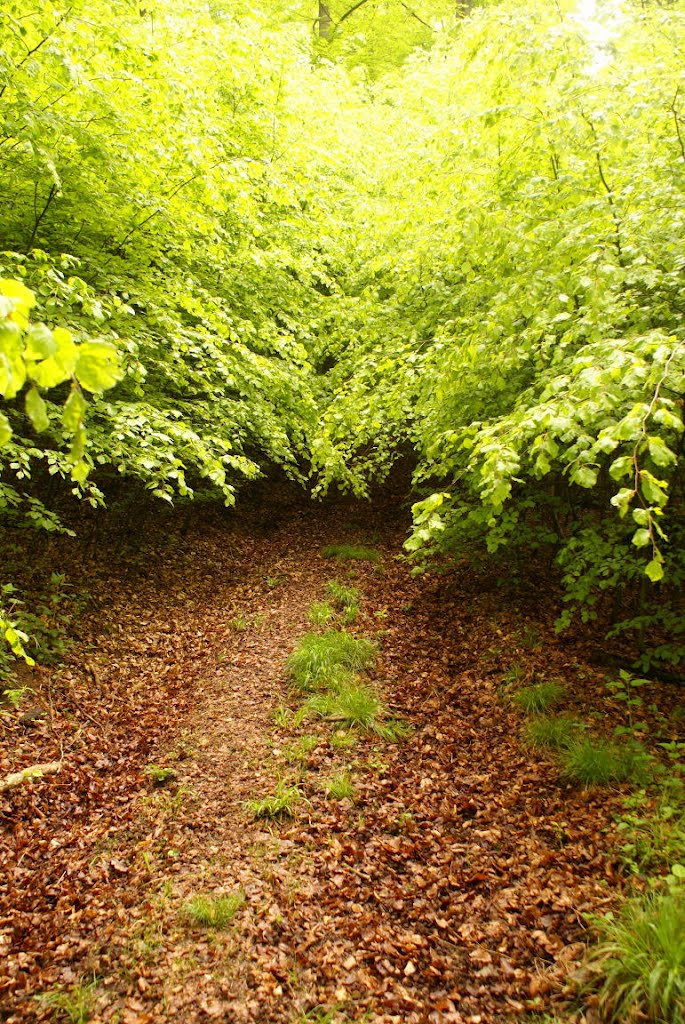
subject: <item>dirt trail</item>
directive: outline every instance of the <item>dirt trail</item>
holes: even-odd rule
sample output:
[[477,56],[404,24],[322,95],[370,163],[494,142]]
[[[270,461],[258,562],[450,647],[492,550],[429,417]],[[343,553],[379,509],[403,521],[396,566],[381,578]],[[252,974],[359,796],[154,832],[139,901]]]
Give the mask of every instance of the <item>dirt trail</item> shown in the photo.
[[[296,501],[271,520],[219,520],[141,528],[125,556],[86,571],[93,602],[81,649],[65,672],[42,674],[35,698],[52,708],[49,720],[28,732],[15,723],[6,725],[2,768],[63,756],[63,773],[6,797],[2,810],[4,968],[0,969],[0,1019],[12,1024],[49,1019],[55,1013],[34,996],[97,978],[91,1021],[125,1024],[209,1021],[290,1024],[300,1021],[447,1022],[518,1020],[523,1012],[564,1003],[561,979],[583,954],[583,913],[611,903],[615,868],[597,844],[597,824],[606,825],[620,794],[595,796],[561,787],[553,763],[533,757],[518,742],[519,718],[497,689],[513,660],[573,680],[583,668],[538,618],[536,647],[521,641],[539,609],[502,607],[501,591],[485,572],[456,571],[447,580],[415,579],[397,558],[403,530],[386,510],[372,513],[346,503],[317,510]],[[348,574],[363,593],[362,614],[352,630],[375,639],[380,653],[373,679],[394,712],[414,727],[410,738],[396,745],[367,734],[347,749],[332,745],[329,724],[278,727],[273,714],[278,705],[298,706],[285,681],[284,662],[308,626],[307,610],[331,578]],[[179,911],[193,894],[245,892],[246,904],[225,933],[191,928]],[[299,781],[304,797],[292,818],[266,826],[249,815],[245,804],[272,791],[278,777]],[[384,562],[340,566],[320,557],[322,545],[374,535]],[[352,773],[357,800],[327,800],[321,782],[343,767]],[[149,763],[175,768],[176,781],[156,789],[144,775]],[[293,760],[292,743],[306,732],[319,740],[309,755]]]

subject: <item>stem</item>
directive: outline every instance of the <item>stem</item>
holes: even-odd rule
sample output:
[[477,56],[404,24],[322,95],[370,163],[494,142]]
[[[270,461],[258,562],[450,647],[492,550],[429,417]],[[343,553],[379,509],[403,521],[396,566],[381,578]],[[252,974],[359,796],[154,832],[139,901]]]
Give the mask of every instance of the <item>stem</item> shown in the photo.
[[26,246],[26,252],[29,252],[33,246],[39,228],[41,223],[54,199],[58,193],[58,186],[54,183],[52,184],[43,208],[39,215],[37,212],[36,202],[37,198],[37,183],[34,193],[34,208],[35,218],[32,231]]
[[680,86],[678,86],[673,100],[669,108],[673,115],[677,138],[683,161],[685,162],[685,143],[682,134],[676,106],[676,102],[678,98],[680,90]]

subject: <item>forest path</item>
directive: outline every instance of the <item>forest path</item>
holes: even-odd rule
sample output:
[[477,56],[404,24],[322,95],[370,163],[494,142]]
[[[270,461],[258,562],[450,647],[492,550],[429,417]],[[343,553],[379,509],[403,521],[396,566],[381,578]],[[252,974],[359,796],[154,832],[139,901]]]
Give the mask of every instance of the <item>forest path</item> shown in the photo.
[[[322,508],[297,502],[257,517],[138,525],[125,542],[126,554],[87,572],[93,607],[84,638],[97,646],[35,694],[51,708],[49,720],[32,731],[13,729],[8,765],[63,757],[63,773],[13,793],[3,809],[4,904],[13,910],[1,919],[8,963],[0,1021],[50,1020],[56,1011],[33,997],[47,991],[81,994],[84,979],[96,978],[90,1019],[94,1024],[221,1021],[251,1024],[310,1021],[449,1022],[515,1020],[527,1009],[552,1007],[560,976],[583,955],[581,914],[607,905],[612,867],[596,844],[597,814],[606,815],[607,797],[563,789],[551,762],[532,757],[519,743],[520,716],[497,692],[508,665],[526,660],[526,670],[576,674],[579,668],[537,620],[535,646],[523,640],[534,610],[503,606],[498,582],[472,569],[443,579],[414,579],[399,560],[403,526],[391,512],[343,502]],[[277,707],[302,704],[288,689],[284,662],[309,625],[306,611],[335,577],[362,590],[362,611],[351,631],[374,639],[380,652],[372,677],[392,711],[414,728],[399,744],[361,733],[350,748],[331,744],[331,725],[273,719]],[[247,901],[226,932],[192,928],[182,911],[189,897],[244,892]],[[247,803],[271,793],[281,776],[302,789],[293,817],[266,824],[250,815]],[[372,540],[382,553],[382,563],[336,563],[320,555],[324,544]],[[327,800],[324,781],[344,769],[354,778],[356,800]],[[145,774],[149,764],[174,768],[176,780],[155,788]],[[295,746],[304,734],[315,738],[313,751]]]

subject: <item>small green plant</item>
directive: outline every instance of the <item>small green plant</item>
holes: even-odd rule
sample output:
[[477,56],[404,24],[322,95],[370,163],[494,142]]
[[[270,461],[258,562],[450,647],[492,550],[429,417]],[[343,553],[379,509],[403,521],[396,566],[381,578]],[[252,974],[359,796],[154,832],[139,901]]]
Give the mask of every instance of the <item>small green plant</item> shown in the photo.
[[194,897],[186,903],[182,909],[182,915],[194,925],[220,930],[225,929],[245,903],[246,898],[244,893],[240,892],[226,896],[217,896],[199,895]]
[[327,585],[327,593],[338,608],[343,609],[358,608],[361,600],[361,593],[359,589],[354,587],[349,586],[336,580],[332,580]]
[[645,722],[633,723],[633,713],[642,707],[643,703],[637,689],[649,683],[647,679],[634,677],[631,673],[620,669],[618,678],[606,681],[605,685],[610,694],[612,699],[623,704],[627,712],[628,726],[620,726],[615,730],[616,735],[631,734],[646,730],[647,726]]
[[283,779],[279,779],[274,793],[259,800],[251,801],[247,804],[247,808],[254,818],[272,819],[292,816],[294,806],[302,797],[301,791],[297,785],[289,784]]
[[394,824],[394,832],[401,833],[407,831],[415,824],[415,818],[413,812],[409,810],[404,810],[397,815]]
[[285,575],[281,574],[278,574],[273,576],[268,576],[264,577],[266,585],[269,589],[275,589],[279,587],[285,583],[286,579]]
[[633,873],[653,872],[670,866],[684,856],[685,846],[685,787],[680,779],[669,779],[662,787],[655,803],[648,809],[649,802],[644,790],[624,798],[624,812],[619,816],[617,827],[625,839],[620,848],[623,860]]
[[20,686],[22,687],[4,689],[2,692],[2,698],[15,709],[19,708],[27,694],[34,692],[32,688],[28,686]]
[[391,718],[384,722],[376,724],[375,730],[380,737],[390,742],[398,743],[409,738],[413,732],[412,726],[398,719]]
[[308,761],[310,756],[319,744],[319,740],[317,736],[311,735],[306,735],[299,738],[284,750],[285,759],[290,763],[296,762],[305,764]]
[[641,1020],[670,1024],[682,1024],[685,1020],[685,896],[681,890],[643,896],[627,902],[617,917],[610,916],[597,922],[602,938],[592,955],[600,971],[599,1005],[604,1020],[615,1023]]
[[336,558],[341,561],[366,561],[378,564],[381,560],[381,555],[375,548],[371,548],[363,545],[344,544],[326,546],[322,552],[323,558]]
[[349,771],[344,770],[331,777],[323,783],[323,788],[327,796],[332,799],[337,800],[347,799],[353,801],[356,799],[356,789]]
[[570,781],[578,782],[585,786],[602,785],[629,780],[638,783],[648,781],[650,774],[650,759],[645,750],[638,743],[612,743],[587,737],[577,737],[571,741],[561,754],[561,775]]
[[524,712],[537,714],[546,712],[560,703],[565,693],[563,686],[556,682],[542,682],[525,687],[517,691],[513,696],[514,701]]
[[332,630],[322,634],[310,633],[304,636],[288,660],[288,671],[295,684],[302,689],[315,689],[322,686],[334,684],[352,672],[363,669],[373,661],[375,653],[374,647],[368,640],[353,637],[346,633]]
[[541,645],[540,633],[534,625],[525,624],[519,632],[519,641],[522,647],[529,650],[537,650]]
[[568,716],[551,717],[537,716],[526,722],[524,729],[524,736],[527,743],[535,749],[547,749],[558,750],[567,747],[578,734],[584,724]]
[[308,613],[308,619],[314,626],[323,626],[327,624],[334,618],[335,614],[331,605],[327,602],[314,602],[310,607]]
[[291,709],[286,706],[281,705],[274,710],[273,715],[273,720],[276,726],[280,729],[288,729],[293,719],[293,713]]
[[350,727],[357,727],[367,730],[378,731],[380,718],[385,710],[376,694],[366,685],[352,681],[340,685],[335,691],[313,695],[305,704],[303,710],[304,714],[311,714]]
[[242,632],[248,629],[248,618],[243,614],[238,614],[229,620],[230,627],[236,632]]
[[87,1024],[94,1010],[99,981],[95,978],[88,982],[83,981],[75,985],[69,990],[58,988],[42,994],[37,997],[38,1001],[46,1007],[54,1010],[64,1019],[73,1024]]
[[330,745],[337,749],[349,749],[355,746],[357,742],[357,737],[353,732],[341,729],[335,732],[330,739]]
[[177,778],[177,773],[172,767],[163,767],[153,764],[149,764],[145,769],[145,774],[155,786],[163,786],[168,782]]
[[519,662],[511,664],[504,675],[503,680],[504,685],[508,687],[516,684],[525,679],[526,671],[522,665]]

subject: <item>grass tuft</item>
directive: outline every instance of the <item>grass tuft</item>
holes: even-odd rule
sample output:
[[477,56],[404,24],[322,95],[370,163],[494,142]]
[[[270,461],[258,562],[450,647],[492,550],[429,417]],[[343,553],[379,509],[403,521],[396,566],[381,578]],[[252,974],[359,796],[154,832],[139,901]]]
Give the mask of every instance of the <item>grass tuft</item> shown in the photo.
[[251,801],[247,804],[247,808],[254,818],[264,818],[273,819],[281,817],[288,817],[293,815],[293,806],[301,799],[302,793],[297,785],[289,785],[284,779],[280,779],[277,784],[274,793],[260,800]]
[[196,926],[212,928],[219,930],[226,928],[246,901],[245,894],[241,892],[219,897],[200,895],[194,897],[186,903],[182,909],[183,916]]
[[308,761],[310,756],[319,744],[319,740],[317,736],[311,735],[306,735],[297,739],[284,750],[285,759],[290,763],[296,762],[304,764]]
[[97,978],[91,981],[79,983],[69,990],[57,989],[38,995],[37,1000],[44,1006],[55,1011],[72,1024],[87,1024],[93,1012],[98,984]]
[[629,780],[635,782],[647,782],[650,777],[650,757],[638,743],[624,744],[611,743],[586,737],[577,737],[571,741],[561,755],[561,768],[562,776],[570,781],[578,782],[585,786],[602,785]]
[[527,743],[535,749],[548,749],[559,750],[568,747],[578,735],[579,731],[584,728],[583,723],[566,716],[551,717],[537,716],[526,723],[524,729],[524,736]]
[[629,901],[616,918],[606,918],[601,923],[602,940],[592,955],[600,968],[602,979],[599,1002],[603,1018],[610,1022],[636,1021],[641,1020],[671,1024],[685,1024],[685,894],[680,890],[654,895],[645,896]]
[[343,609],[358,608],[361,600],[361,593],[359,589],[354,587],[348,586],[336,580],[331,580],[327,586],[327,592],[332,601],[338,608]]
[[551,682],[543,682],[522,688],[513,695],[514,702],[524,711],[528,713],[543,713],[558,705],[564,696],[564,688],[560,683]]
[[149,764],[145,769],[146,776],[154,786],[163,786],[169,782],[174,781],[177,777],[177,773],[173,768],[160,766],[153,764]]
[[324,781],[323,786],[324,791],[329,798],[336,800],[348,799],[354,802],[357,794],[351,775],[348,771],[341,771],[329,779]]
[[334,618],[335,614],[332,606],[327,602],[314,602],[310,607],[307,614],[309,622],[316,626],[323,626],[327,624]]
[[373,661],[375,653],[373,645],[367,640],[353,637],[345,633],[332,630],[322,634],[310,633],[304,636],[288,660],[287,667],[291,677],[298,687],[305,690],[315,689],[327,685],[336,685],[352,672],[365,668]]
[[346,682],[338,687],[336,691],[313,695],[305,704],[303,710],[305,714],[311,714],[350,727],[358,727],[363,729],[377,731],[381,726],[379,719],[383,714],[384,709],[377,695],[367,686],[358,682]]
[[344,544],[326,546],[322,552],[323,558],[336,558],[341,561],[365,561],[376,563],[381,562],[381,556],[377,549],[372,548],[362,545]]

